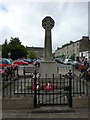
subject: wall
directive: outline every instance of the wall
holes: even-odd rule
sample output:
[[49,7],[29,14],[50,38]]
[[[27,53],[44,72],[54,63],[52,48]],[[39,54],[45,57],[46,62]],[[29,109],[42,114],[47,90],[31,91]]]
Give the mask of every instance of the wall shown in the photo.
[[80,97],[73,97],[73,104],[72,102],[73,108],[89,108],[90,106],[89,105],[90,97],[86,96],[81,96],[83,97],[78,96]]
[[26,47],[27,51],[27,52],[34,51],[37,53],[37,57],[39,58],[43,58],[43,56],[44,48],[42,47]]
[[34,98],[30,98],[26,97],[27,98],[22,97],[24,98],[2,98],[2,110],[14,110],[27,109],[33,109],[34,107]]
[[73,73],[74,68],[73,70],[73,67],[70,65],[64,65],[60,64],[59,67],[57,64],[57,73],[60,74],[64,75],[68,73],[70,69]]
[[82,41],[80,43],[80,52],[87,51],[89,51],[90,49],[90,42],[89,37],[87,37],[83,36],[82,39]]

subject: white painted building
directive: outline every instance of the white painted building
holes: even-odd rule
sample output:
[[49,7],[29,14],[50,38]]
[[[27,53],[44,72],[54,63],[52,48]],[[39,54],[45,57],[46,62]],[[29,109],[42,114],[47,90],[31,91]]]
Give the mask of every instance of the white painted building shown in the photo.
[[75,41],[70,41],[70,43],[65,43],[67,44],[61,45],[63,46],[59,48],[59,46],[55,52],[55,57],[58,57],[62,59],[63,58],[72,58],[70,57],[75,58],[78,56],[81,57],[82,55],[86,57],[90,60],[90,40],[88,36],[83,36],[81,39],[74,42]]

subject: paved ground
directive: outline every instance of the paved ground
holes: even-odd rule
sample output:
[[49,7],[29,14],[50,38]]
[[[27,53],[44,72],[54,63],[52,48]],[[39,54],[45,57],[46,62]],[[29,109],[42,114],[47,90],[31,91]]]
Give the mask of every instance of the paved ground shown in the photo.
[[[49,119],[54,118],[75,118],[79,119],[77,118],[88,119],[89,120],[89,114],[88,109],[84,108],[82,109],[75,109],[74,108],[75,112],[64,112],[50,113],[51,112],[47,113],[43,112],[45,113],[38,112],[40,113],[33,113],[29,110],[4,110],[2,113],[2,118],[48,118],[46,119],[51,118]],[[47,109],[52,109],[48,107]],[[61,109],[60,107],[59,109]]]

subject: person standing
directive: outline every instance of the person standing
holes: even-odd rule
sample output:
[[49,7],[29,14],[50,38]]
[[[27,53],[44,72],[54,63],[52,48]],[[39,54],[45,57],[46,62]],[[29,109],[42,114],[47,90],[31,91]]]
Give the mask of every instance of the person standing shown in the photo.
[[89,68],[89,63],[87,61],[87,57],[84,62],[84,78],[87,79],[88,73],[87,69]]

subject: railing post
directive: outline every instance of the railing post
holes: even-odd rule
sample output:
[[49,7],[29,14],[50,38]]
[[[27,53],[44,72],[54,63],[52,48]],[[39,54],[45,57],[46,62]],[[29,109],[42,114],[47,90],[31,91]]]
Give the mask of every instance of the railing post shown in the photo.
[[19,76],[19,67],[16,68],[16,74],[18,78]]
[[2,95],[4,99],[4,94],[5,90],[4,87],[4,83],[5,81],[3,79],[2,84]]
[[70,87],[69,92],[69,99],[68,97],[69,101],[69,107],[72,107],[72,73],[70,69],[68,75],[69,73],[69,89]]
[[25,77],[25,66],[23,70],[23,74]]
[[37,106],[37,94],[36,89],[37,85],[36,87],[37,77],[37,73],[35,69],[34,76],[35,74],[34,81],[35,88],[34,91],[34,108],[38,107]]
[[80,90],[80,95],[81,97],[81,74],[79,74],[80,78],[79,85],[80,83],[79,87],[80,89],[79,92]]
[[74,74],[74,65],[72,65],[72,66],[73,76]]

